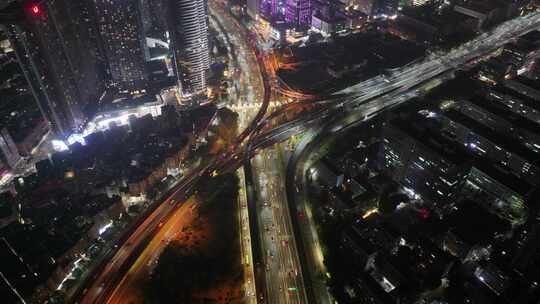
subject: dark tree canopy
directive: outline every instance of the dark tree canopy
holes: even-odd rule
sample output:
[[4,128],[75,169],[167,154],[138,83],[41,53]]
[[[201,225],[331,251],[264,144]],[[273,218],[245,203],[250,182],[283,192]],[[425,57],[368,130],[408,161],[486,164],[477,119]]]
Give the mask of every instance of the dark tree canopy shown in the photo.
[[221,281],[241,274],[241,269],[239,253],[239,246],[237,236],[237,226],[235,214],[236,201],[238,194],[238,178],[233,174],[227,174],[209,179],[200,185],[198,195],[202,204],[199,208],[200,215],[208,218],[219,234],[210,237],[209,248],[201,249],[190,249],[177,242],[171,242],[160,256],[158,263],[153,273],[151,285],[148,294],[150,303],[192,303],[192,294],[215,286]]

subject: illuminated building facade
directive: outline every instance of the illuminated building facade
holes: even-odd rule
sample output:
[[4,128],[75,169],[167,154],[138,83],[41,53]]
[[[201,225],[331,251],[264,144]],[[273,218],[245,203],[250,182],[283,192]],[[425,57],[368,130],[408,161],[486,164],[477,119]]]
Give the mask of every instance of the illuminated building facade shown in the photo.
[[372,13],[375,15],[390,16],[394,15],[397,13],[399,1],[397,0],[375,0]]
[[203,0],[170,0],[169,15],[169,27],[174,54],[174,66],[178,79],[178,84],[182,97],[189,97],[195,105],[196,104],[206,101],[207,89],[207,75],[210,65],[210,57],[208,41],[208,20],[206,2]]
[[143,29],[138,0],[96,0],[95,2],[98,19],[99,32],[103,42],[111,79],[111,85],[124,93],[130,93],[145,89],[147,82],[147,74],[145,68]]
[[[11,168],[14,168],[21,159],[21,157],[14,142],[12,138],[8,132],[7,128],[2,128],[0,131],[0,162],[5,164]],[[0,164],[0,171],[2,166]]]
[[311,22],[311,7],[310,0],[286,0],[285,18],[287,22],[296,27],[310,26]]
[[270,20],[273,22],[282,21],[284,20],[286,11],[286,0],[262,0],[259,5],[259,15],[262,15],[264,19]]
[[432,200],[447,200],[451,198],[455,191],[459,186],[461,177],[455,169],[454,165],[437,153],[418,141],[409,136],[405,133],[394,127],[389,127],[384,129],[383,133],[384,151],[384,165],[390,174],[399,182],[408,188],[413,189]]
[[260,0],[247,0],[247,12],[250,17],[254,19],[256,19],[260,12],[262,1]]
[[[17,24],[6,25],[6,31],[30,90],[37,102],[42,113],[49,123],[53,131],[59,135],[66,136],[80,128],[86,122],[87,112],[103,93],[102,76],[99,71],[101,64],[95,29],[90,22],[88,7],[65,0],[52,0],[39,4],[31,4],[25,8],[26,21],[21,21]],[[65,18],[68,14],[74,18]]]
[[430,3],[430,0],[412,0],[411,2],[412,6],[420,6]]

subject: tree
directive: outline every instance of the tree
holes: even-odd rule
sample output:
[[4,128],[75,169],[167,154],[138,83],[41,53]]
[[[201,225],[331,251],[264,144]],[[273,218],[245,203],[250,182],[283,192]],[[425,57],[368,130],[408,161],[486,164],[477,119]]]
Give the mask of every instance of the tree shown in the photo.
[[238,186],[239,180],[235,174],[226,174],[204,180],[199,187],[197,201],[202,202],[198,212],[204,215],[216,230],[207,248],[196,248],[195,250],[187,248],[178,242],[171,242],[164,250],[153,273],[147,296],[151,303],[191,303],[191,295],[195,292],[210,288],[226,278],[235,278],[242,270],[239,253],[238,229],[235,215],[236,211],[235,207],[238,194]]

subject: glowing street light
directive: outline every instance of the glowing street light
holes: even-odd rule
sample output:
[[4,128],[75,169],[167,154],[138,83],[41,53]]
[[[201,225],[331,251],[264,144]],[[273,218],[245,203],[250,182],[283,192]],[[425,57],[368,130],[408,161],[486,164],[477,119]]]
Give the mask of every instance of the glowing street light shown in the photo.
[[38,15],[40,12],[40,7],[36,4],[35,4],[31,6],[31,11],[34,15]]

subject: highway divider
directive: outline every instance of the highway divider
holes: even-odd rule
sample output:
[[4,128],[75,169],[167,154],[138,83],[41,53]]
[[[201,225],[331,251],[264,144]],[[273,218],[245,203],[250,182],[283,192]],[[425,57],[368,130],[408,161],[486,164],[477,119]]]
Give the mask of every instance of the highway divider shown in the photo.
[[251,246],[253,262],[254,264],[256,293],[258,295],[264,295],[263,298],[267,298],[265,281],[265,265],[264,267],[265,260],[262,253],[261,241],[259,237],[259,232],[257,220],[257,197],[255,191],[255,186],[253,178],[251,163],[248,158],[244,163],[243,167],[245,178],[245,184],[249,222],[249,227],[251,236]]

